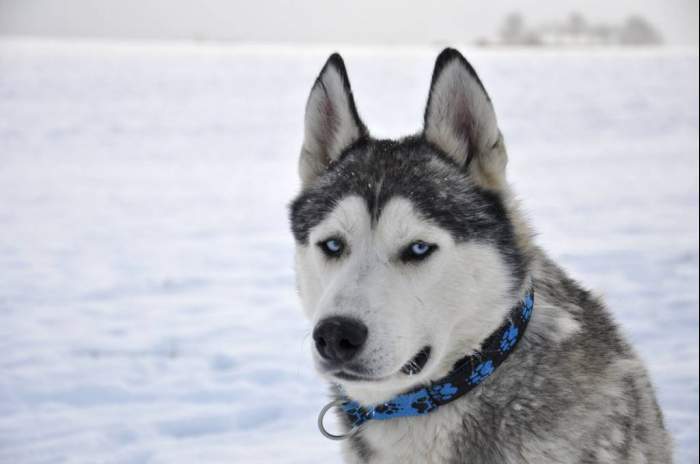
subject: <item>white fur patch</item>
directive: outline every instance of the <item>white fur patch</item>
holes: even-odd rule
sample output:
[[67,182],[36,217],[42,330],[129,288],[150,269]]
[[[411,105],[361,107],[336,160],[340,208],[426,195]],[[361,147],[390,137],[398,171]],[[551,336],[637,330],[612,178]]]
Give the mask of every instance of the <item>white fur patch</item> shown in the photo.
[[[512,303],[509,299],[510,274],[498,251],[493,245],[482,243],[455,243],[448,232],[422,218],[407,199],[394,198],[386,204],[377,222],[373,222],[364,200],[357,196],[349,196],[340,201],[332,212],[310,232],[309,245],[297,248],[297,272],[302,300],[306,314],[314,324],[324,318],[338,315],[360,319],[369,329],[368,342],[357,360],[378,382],[344,382],[345,390],[355,399],[368,404],[380,402],[416,384],[444,376],[457,360],[479,347],[482,341],[501,324]],[[437,245],[437,250],[423,261],[405,263],[400,258],[402,251],[416,240]],[[432,357],[421,373],[411,377],[400,372],[401,367],[426,345],[432,346]],[[316,244],[330,237],[341,237],[346,243],[346,254],[339,259],[328,259]]]

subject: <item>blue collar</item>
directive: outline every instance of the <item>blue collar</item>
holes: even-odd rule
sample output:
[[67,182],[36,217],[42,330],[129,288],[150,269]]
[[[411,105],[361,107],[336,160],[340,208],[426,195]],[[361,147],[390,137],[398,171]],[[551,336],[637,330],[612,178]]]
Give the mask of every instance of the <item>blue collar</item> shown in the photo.
[[[530,290],[520,303],[513,308],[505,322],[483,342],[479,351],[460,360],[453,371],[445,377],[424,387],[415,389],[399,395],[384,403],[370,407],[366,407],[346,397],[337,400],[324,407],[319,416],[319,428],[326,437],[333,439],[343,439],[353,434],[361,425],[370,420],[388,420],[393,418],[425,415],[469,392],[495,371],[514,350],[524,333],[532,314],[534,303],[534,291]],[[323,417],[328,410],[337,405],[344,411],[351,426],[350,433],[343,435],[334,435],[327,432],[323,425]]]

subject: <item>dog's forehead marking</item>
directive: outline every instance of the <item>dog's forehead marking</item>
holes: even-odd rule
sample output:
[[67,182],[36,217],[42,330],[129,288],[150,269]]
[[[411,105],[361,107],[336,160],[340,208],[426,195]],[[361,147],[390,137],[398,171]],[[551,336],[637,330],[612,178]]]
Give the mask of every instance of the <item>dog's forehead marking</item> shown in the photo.
[[364,233],[368,239],[371,235],[381,245],[392,248],[399,244],[413,240],[431,241],[436,240],[443,240],[450,235],[422,216],[408,198],[398,196],[391,198],[381,210],[371,212],[366,200],[358,195],[349,195],[338,202],[336,206],[319,225],[313,228],[309,237],[311,242],[314,243],[337,234],[345,235],[350,240],[356,240]]
[[467,176],[423,139],[419,137],[395,141],[368,141],[348,149],[334,165],[314,184],[300,194],[291,206],[292,228],[297,244],[308,245],[311,231],[327,218],[345,197],[355,195],[364,199],[370,216],[381,217],[382,211],[391,200],[398,197],[406,198],[423,217],[447,231],[455,242],[474,240],[499,243],[507,259],[516,267],[521,267],[522,260],[514,246],[513,230],[503,203],[498,193],[485,190],[474,184]]
[[390,199],[382,209],[372,209],[365,198],[354,194],[344,196],[318,225],[312,228],[309,240],[314,241],[314,239],[327,234],[341,233],[350,236],[373,229],[378,231],[383,237],[390,233],[404,235],[408,234],[409,227],[418,227],[420,218],[410,201],[404,198],[398,197]]
[[[438,156],[430,146],[420,139],[397,141],[372,141],[352,147],[313,185],[301,193],[291,205],[292,230],[297,241],[301,243],[307,242],[309,231],[326,218],[343,198],[350,195],[357,195],[365,198],[370,214],[377,219],[386,203],[395,196],[403,196],[414,200],[424,192],[437,190],[434,182],[436,178],[442,178],[441,173],[430,173],[437,164],[449,164],[446,160],[429,162]],[[453,178],[458,174],[453,172]]]

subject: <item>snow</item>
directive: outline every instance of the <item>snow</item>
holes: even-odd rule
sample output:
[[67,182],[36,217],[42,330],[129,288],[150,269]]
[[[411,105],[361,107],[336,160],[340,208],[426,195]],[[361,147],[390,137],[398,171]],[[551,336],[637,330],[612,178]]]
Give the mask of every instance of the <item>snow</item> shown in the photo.
[[[298,189],[296,163],[302,135],[302,114],[308,90],[331,48],[33,41],[4,39],[0,49],[0,462],[43,463],[340,462],[337,444],[323,438],[316,430],[316,414],[326,399],[326,388],[313,372],[309,355],[309,329],[301,314],[294,287],[292,238],[288,230],[286,205]],[[606,298],[618,321],[650,368],[668,424],[675,437],[679,464],[698,461],[698,51],[466,51],[493,97],[510,152],[509,174],[539,235],[537,240],[573,274]],[[418,129],[437,48],[397,49],[343,49],[361,114],[376,136],[400,136]]]

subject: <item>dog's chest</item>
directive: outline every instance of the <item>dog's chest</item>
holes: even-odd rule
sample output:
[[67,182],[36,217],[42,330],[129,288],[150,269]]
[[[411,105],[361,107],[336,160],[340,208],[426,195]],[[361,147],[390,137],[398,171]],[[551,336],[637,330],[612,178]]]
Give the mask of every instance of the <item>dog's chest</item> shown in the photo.
[[456,411],[445,410],[435,412],[427,416],[384,421],[368,422],[358,436],[348,441],[345,447],[346,462],[354,464],[392,464],[396,463],[415,464],[446,464],[455,462],[455,448],[460,445],[455,441],[459,440],[457,432],[461,424],[460,414]]
[[370,424],[362,434],[348,443],[346,450],[347,462],[354,464],[384,464],[397,463],[416,464],[420,463],[445,464],[451,461],[453,447],[448,432],[443,428],[433,426],[409,424],[410,420]]

